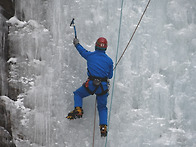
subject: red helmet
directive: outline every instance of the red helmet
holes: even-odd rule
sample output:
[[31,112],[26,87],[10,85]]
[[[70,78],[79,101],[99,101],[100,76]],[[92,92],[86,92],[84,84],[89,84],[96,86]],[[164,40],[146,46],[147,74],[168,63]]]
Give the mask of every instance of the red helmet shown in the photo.
[[96,49],[101,50],[106,50],[107,48],[107,40],[103,37],[99,37],[101,38],[98,38],[97,42],[96,40],[95,49],[98,50]]

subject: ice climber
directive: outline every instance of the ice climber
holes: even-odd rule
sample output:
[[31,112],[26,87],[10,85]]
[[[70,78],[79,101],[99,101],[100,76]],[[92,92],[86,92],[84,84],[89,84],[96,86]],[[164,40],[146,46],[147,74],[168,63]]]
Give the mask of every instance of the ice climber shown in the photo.
[[105,38],[101,37],[96,41],[95,46],[95,51],[91,52],[83,48],[78,39],[74,38],[73,43],[80,54],[81,56],[87,60],[87,72],[88,78],[87,80],[80,88],[73,92],[74,94],[74,105],[75,109],[71,112],[70,112],[66,118],[71,120],[72,119],[81,118],[83,114],[82,103],[84,97],[95,94],[96,95],[98,112],[99,112],[99,123],[100,127],[101,137],[103,137],[107,136],[107,98],[109,94],[108,93],[109,89],[108,88],[109,84],[109,80],[107,79],[111,79],[113,76],[113,62],[111,58],[105,53],[108,45],[107,46],[107,41]]

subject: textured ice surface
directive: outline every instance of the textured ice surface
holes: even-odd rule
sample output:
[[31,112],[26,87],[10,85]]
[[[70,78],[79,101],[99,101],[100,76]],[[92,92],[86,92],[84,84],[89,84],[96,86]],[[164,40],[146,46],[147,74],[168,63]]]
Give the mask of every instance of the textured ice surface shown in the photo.
[[[108,39],[109,45],[107,53],[115,60],[118,33],[121,1],[117,0],[104,0],[98,1],[86,0],[68,1],[60,0],[35,0],[28,1],[24,0],[16,1],[17,9],[24,12],[26,25],[18,28],[14,26],[10,28],[10,38],[12,51],[14,56],[12,59],[17,58],[16,66],[19,71],[17,80],[21,81],[21,87],[24,88],[26,83],[30,88],[26,88],[23,95],[20,95],[19,100],[15,102],[17,113],[13,111],[12,118],[17,128],[13,128],[15,140],[18,147],[34,146],[69,147],[77,146],[88,147],[92,145],[95,96],[88,97],[84,101],[84,116],[82,119],[71,121],[65,119],[66,114],[73,109],[73,96],[72,92],[82,84],[86,78],[86,67],[85,60],[80,57],[72,44],[72,40],[74,36],[74,31],[69,25],[73,17],[75,18],[77,33],[79,39],[82,45],[93,52],[95,40],[102,35]],[[196,76],[196,5],[195,0],[159,0],[152,1],[126,53],[117,68],[115,87],[107,147],[142,147],[149,146],[153,147],[170,146],[176,147],[181,146],[191,147],[196,146]],[[125,0],[123,8],[122,26],[120,40],[119,55],[121,54],[133,32],[148,0]],[[100,138],[97,118],[96,124],[95,143],[95,147],[100,147],[105,145],[105,140]],[[109,96],[108,101],[108,107],[111,99]]]

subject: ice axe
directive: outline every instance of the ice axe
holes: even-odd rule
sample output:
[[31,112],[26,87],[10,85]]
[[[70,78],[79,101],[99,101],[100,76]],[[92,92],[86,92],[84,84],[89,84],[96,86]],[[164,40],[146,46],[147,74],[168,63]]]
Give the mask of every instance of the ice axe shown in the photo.
[[70,24],[70,26],[73,25],[75,34],[75,38],[77,38],[76,29],[74,21],[74,18],[73,18]]

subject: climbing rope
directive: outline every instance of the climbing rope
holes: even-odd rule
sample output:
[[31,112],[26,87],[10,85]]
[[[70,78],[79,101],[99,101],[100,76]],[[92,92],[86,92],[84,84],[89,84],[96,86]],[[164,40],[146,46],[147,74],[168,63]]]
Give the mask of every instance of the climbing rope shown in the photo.
[[119,59],[115,65],[114,70],[115,70],[118,64],[122,58],[125,53],[127,49],[130,44],[130,43],[132,40],[137,30],[144,15],[151,1],[152,0],[149,0],[142,15],[133,33],[131,37],[124,50],[122,54]]
[[[117,60],[118,52],[119,48],[120,36],[121,28],[122,16],[123,4],[124,0],[122,0],[121,5],[121,9],[120,22],[119,26],[118,39],[117,49],[116,53],[116,57],[115,66],[113,70],[114,70],[113,84],[112,87],[111,99],[109,112],[108,121],[108,133],[109,131],[109,124],[111,115],[112,105],[113,98],[114,88],[115,79],[116,75],[115,77],[116,73],[116,68],[118,64],[122,58],[131,42],[137,30],[144,15],[151,1],[152,0],[149,0],[146,6],[144,11],[143,12],[142,16],[141,16],[139,21],[130,39],[123,52],[118,61]],[[107,134],[105,145],[105,147],[107,146],[108,135]]]
[[[122,18],[123,4],[124,0],[122,0],[121,3],[121,9],[120,20],[119,24],[118,39],[117,48],[116,52],[116,56],[115,63],[117,63],[118,54],[119,46],[120,38],[121,28]],[[112,105],[114,90],[114,86],[116,74],[116,68],[114,68],[114,72],[113,81],[112,88],[111,99],[109,112],[108,121],[108,133],[109,131],[109,125],[111,113]],[[108,135],[106,136],[105,147],[107,146]]]
[[[120,21],[119,25],[118,38],[117,48],[116,53],[115,66],[113,70],[114,71],[113,82],[112,86],[111,99],[109,112],[108,121],[108,133],[109,131],[109,125],[111,114],[112,106],[113,98],[114,90],[114,86],[116,74],[116,68],[117,66],[121,60],[126,51],[132,40],[141,22],[141,20],[142,20],[145,13],[151,1],[152,0],[149,0],[146,6],[144,11],[143,12],[142,16],[141,16],[139,21],[132,35],[125,48],[118,61],[117,62],[118,54],[120,40],[121,26],[122,20],[122,16],[123,6],[124,0],[122,0],[121,3],[121,8]],[[95,100],[95,104],[94,119],[93,135],[93,142],[92,146],[94,147],[95,131],[96,115],[96,102]],[[106,136],[105,147],[107,146],[108,135]]]
[[93,134],[93,142],[92,147],[94,147],[95,134],[95,130],[96,118],[96,101],[95,99],[95,104],[94,117],[94,121]]

